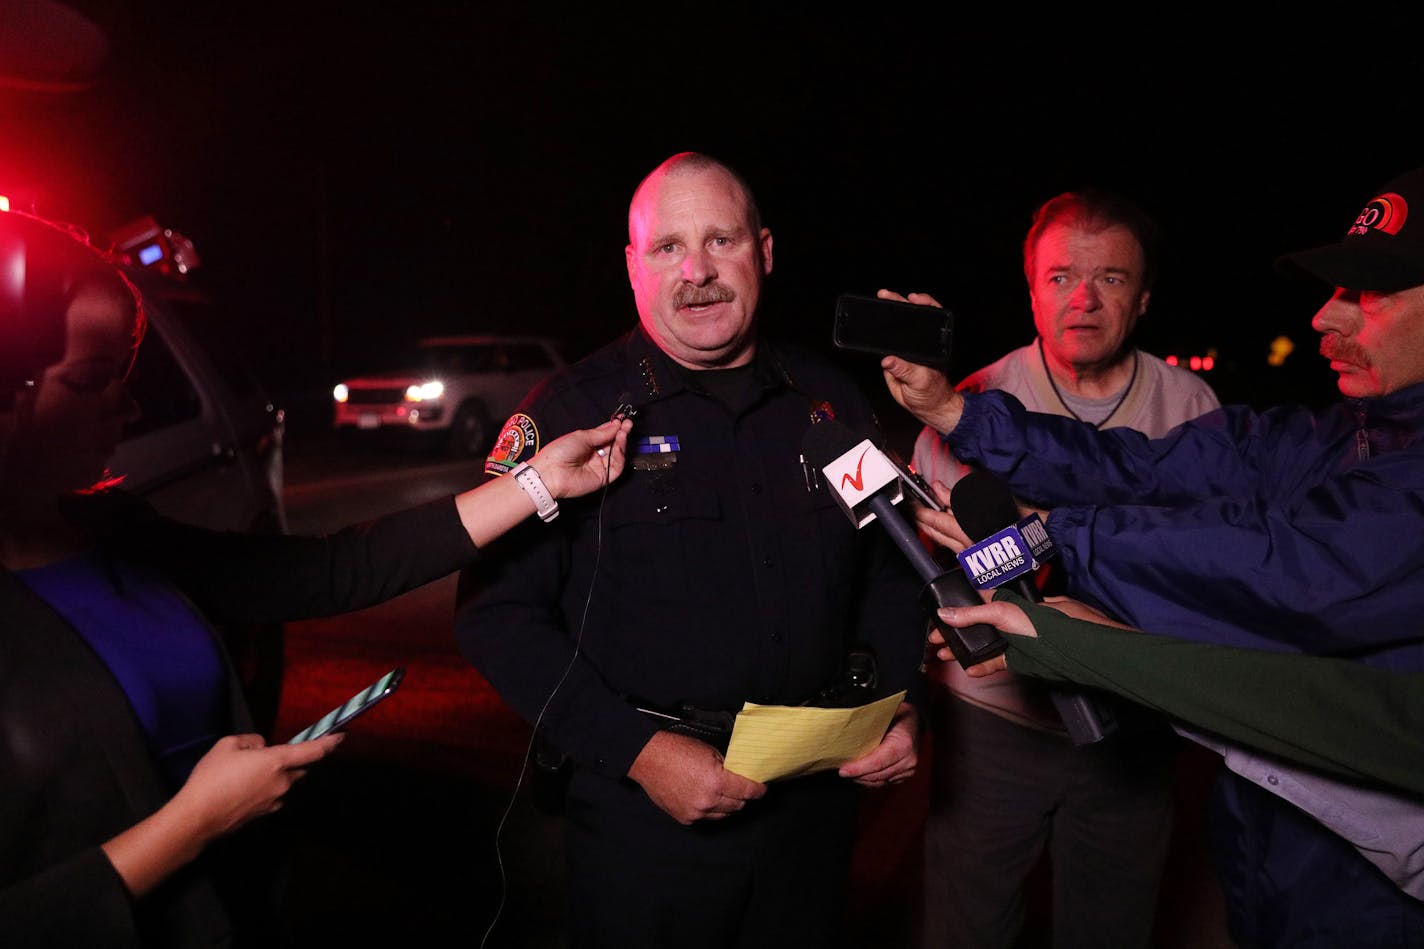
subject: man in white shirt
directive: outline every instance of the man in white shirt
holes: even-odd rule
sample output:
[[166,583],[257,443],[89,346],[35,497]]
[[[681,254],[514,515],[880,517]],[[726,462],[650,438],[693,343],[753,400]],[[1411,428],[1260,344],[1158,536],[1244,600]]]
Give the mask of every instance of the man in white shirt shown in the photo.
[[[1050,844],[1055,946],[1098,945],[1109,932],[1116,947],[1150,947],[1160,880],[1172,828],[1174,759],[1180,746],[1168,730],[1116,735],[1079,748],[1070,740],[1043,684],[1006,674],[971,679],[955,662],[930,666],[938,702],[927,723],[934,735],[930,811],[925,832],[924,946],[1010,947],[1024,926],[1024,884],[1046,845]],[[1130,337],[1148,305],[1157,269],[1159,234],[1150,216],[1126,199],[1103,191],[1083,190],[1056,195],[1037,209],[1024,244],[1024,266],[1038,338],[965,378],[960,390],[1005,389],[1032,411],[1070,416],[1102,428],[1128,426],[1154,437],[1220,404],[1203,379],[1134,347]],[[950,488],[967,470],[928,426],[917,437],[911,464],[928,482]]]

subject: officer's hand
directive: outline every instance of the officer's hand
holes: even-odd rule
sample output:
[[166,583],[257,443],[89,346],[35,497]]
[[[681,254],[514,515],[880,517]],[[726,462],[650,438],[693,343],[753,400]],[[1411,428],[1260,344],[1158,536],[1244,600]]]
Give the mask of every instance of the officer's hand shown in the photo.
[[722,754],[700,740],[660,730],[645,745],[628,772],[655,804],[681,824],[688,825],[700,819],[720,819],[741,810],[748,800],[761,798],[768,791],[765,784],[753,781],[724,769]]
[[853,779],[862,786],[877,787],[900,783],[912,777],[916,770],[918,751],[918,713],[913,705],[902,701],[890,726],[880,744],[868,754],[841,767],[838,772],[840,776]]

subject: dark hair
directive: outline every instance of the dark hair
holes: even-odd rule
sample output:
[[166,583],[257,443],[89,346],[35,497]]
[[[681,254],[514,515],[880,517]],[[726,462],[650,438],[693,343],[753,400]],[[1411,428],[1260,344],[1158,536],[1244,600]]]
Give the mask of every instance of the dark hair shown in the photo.
[[1049,227],[1055,224],[1068,224],[1095,231],[1115,226],[1123,227],[1131,233],[1141,248],[1143,260],[1143,290],[1151,290],[1157,276],[1163,240],[1160,226],[1143,208],[1124,196],[1101,188],[1091,187],[1061,193],[1045,201],[1035,212],[1023,245],[1024,272],[1027,279],[1032,282],[1032,263],[1038,241]]
[[66,340],[66,319],[69,306],[80,290],[95,288],[125,302],[133,323],[134,346],[141,340],[146,324],[140,295],[136,287],[111,260],[89,242],[83,232],[19,211],[0,212],[0,408],[8,408],[16,392],[35,381],[44,369],[63,359]]

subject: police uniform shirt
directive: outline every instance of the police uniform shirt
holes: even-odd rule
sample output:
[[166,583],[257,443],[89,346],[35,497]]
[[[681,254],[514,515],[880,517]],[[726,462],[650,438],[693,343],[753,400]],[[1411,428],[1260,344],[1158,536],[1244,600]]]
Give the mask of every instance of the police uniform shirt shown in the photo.
[[561,517],[547,524],[532,520],[498,541],[492,554],[462,576],[456,633],[461,649],[512,706],[577,761],[612,777],[624,775],[656,727],[636,706],[673,710],[684,703],[701,709],[737,711],[745,703],[801,704],[837,679],[852,645],[868,643],[877,655],[881,695],[905,688],[917,695],[926,621],[920,579],[878,526],[858,531],[816,475],[801,462],[801,443],[809,426],[830,417],[861,433],[876,427],[870,404],[851,378],[827,361],[801,349],[760,344],[747,394],[754,402],[737,413],[697,384],[700,373],[679,368],[639,328],[537,387],[506,424],[486,465],[492,475],[507,472],[561,433],[599,425],[624,401],[636,408],[626,470],[606,491],[561,501]]

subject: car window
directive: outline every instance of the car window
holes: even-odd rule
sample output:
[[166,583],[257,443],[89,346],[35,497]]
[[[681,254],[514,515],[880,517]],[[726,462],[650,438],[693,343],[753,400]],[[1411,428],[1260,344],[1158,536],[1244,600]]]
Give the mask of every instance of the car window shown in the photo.
[[255,373],[240,328],[242,324],[223,308],[207,301],[183,300],[170,300],[165,304],[183,325],[197,340],[209,360],[222,377],[233,395],[242,402],[265,402],[267,398],[265,386]]
[[554,364],[547,351],[541,346],[537,344],[510,344],[506,349],[509,371],[523,371],[537,369],[552,369]]
[[202,410],[201,399],[187,375],[180,366],[160,333],[151,325],[138,350],[135,363],[127,384],[130,393],[140,407],[141,417],[125,426],[124,437],[131,438],[197,418]]
[[423,366],[434,371],[453,373],[470,373],[499,371],[501,359],[497,348],[485,345],[475,346],[437,346],[427,347],[424,351]]

